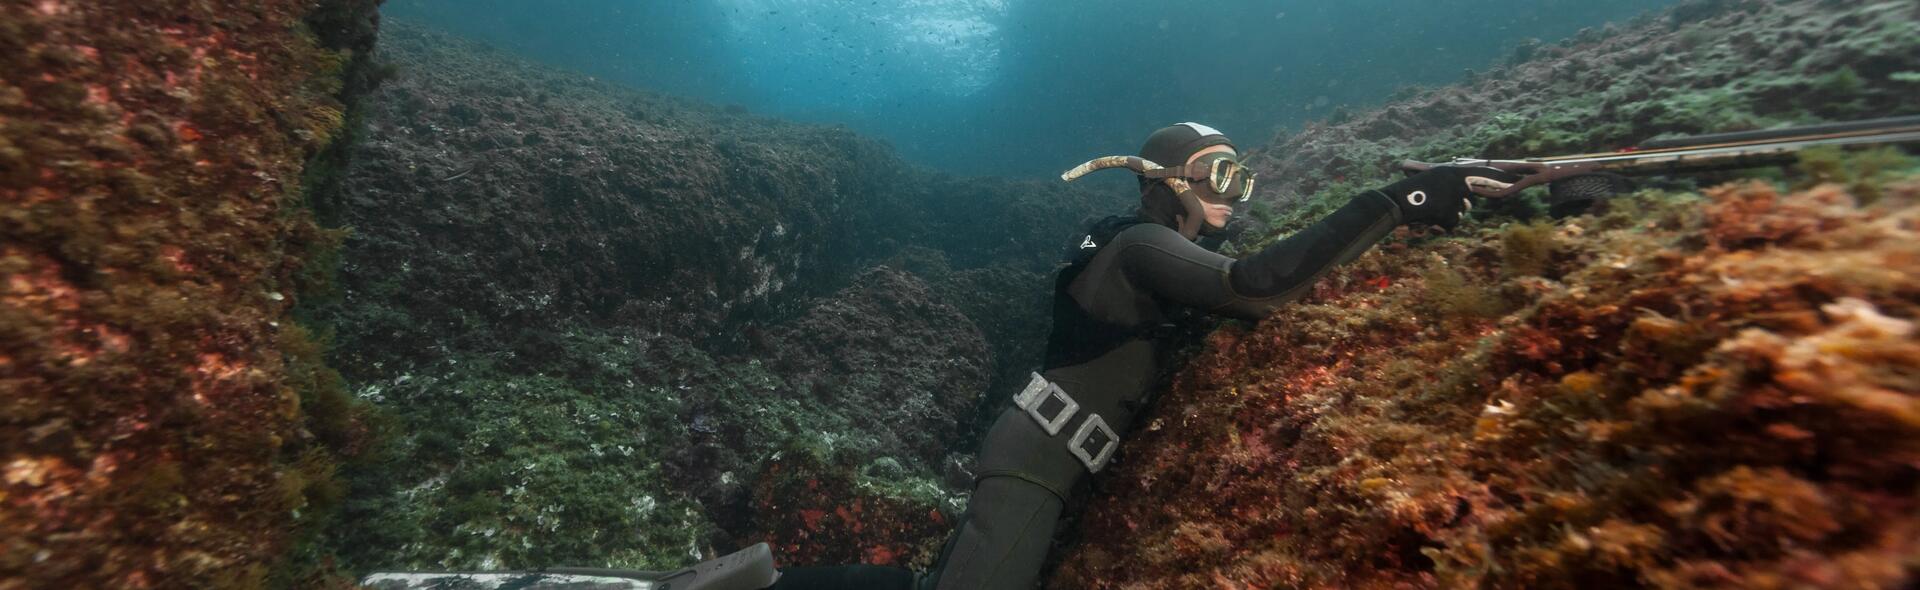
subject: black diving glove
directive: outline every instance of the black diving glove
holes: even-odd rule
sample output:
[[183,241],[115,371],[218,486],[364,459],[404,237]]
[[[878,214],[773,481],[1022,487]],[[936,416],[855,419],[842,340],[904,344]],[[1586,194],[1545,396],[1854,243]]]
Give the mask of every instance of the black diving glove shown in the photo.
[[1395,203],[1401,214],[1402,223],[1434,225],[1450,230],[1458,226],[1465,214],[1472,207],[1467,198],[1475,193],[1475,188],[1491,192],[1520,179],[1519,175],[1489,167],[1438,166],[1378,190]]

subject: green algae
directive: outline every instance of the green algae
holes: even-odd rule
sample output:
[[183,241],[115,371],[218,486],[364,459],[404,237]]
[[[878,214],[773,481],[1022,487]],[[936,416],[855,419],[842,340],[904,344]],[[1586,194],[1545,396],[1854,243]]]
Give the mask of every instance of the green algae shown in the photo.
[[1797,168],[1802,177],[1793,185],[1799,189],[1807,189],[1822,183],[1833,183],[1845,186],[1850,193],[1860,198],[1863,204],[1872,204],[1882,197],[1882,188],[1893,179],[1920,170],[1920,160],[1892,147],[1884,147],[1852,153],[1835,147],[1820,147],[1800,152]]
[[[362,384],[357,395],[385,406],[396,421],[394,438],[380,462],[351,468],[346,531],[335,543],[352,566],[371,569],[470,568],[528,568],[575,565],[661,569],[679,567],[712,549],[721,527],[674,473],[686,453],[716,451],[748,455],[744,470],[726,477],[741,484],[757,480],[767,460],[811,456],[807,464],[846,471],[861,494],[932,507],[947,501],[929,475],[899,465],[849,464],[856,457],[882,457],[889,451],[863,432],[867,429],[843,412],[785,394],[795,387],[758,361],[722,361],[675,337],[640,337],[578,327],[559,331],[562,351],[537,364],[475,354],[452,354],[435,364]],[[725,452],[705,442],[717,437],[744,442]]]
[[[631,370],[639,361],[635,349],[607,336],[572,333],[566,342],[592,360],[562,374],[519,373],[483,356],[453,355],[444,359],[446,369],[361,385],[358,397],[379,401],[406,400],[405,405],[389,405],[396,431],[382,462],[356,467],[349,475],[355,486],[340,550],[352,564],[383,568],[537,567],[582,562],[633,567],[665,567],[684,562],[700,522],[696,505],[669,490],[660,471],[665,450],[683,442],[685,434],[674,416],[678,399],[663,388],[635,385]],[[598,527],[605,532],[578,534]]]
[[1502,273],[1509,277],[1538,276],[1549,270],[1557,245],[1556,238],[1557,228],[1553,223],[1541,222],[1511,225],[1500,231]]

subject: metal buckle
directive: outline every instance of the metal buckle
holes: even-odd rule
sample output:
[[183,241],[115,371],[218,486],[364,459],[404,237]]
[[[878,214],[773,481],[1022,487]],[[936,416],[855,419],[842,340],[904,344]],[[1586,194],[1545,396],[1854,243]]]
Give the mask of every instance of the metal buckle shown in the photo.
[[[1069,441],[1069,450],[1093,473],[1097,473],[1102,469],[1118,446],[1118,438],[1099,415],[1090,413],[1087,419]],[[1089,452],[1085,447],[1086,442],[1097,434],[1104,437],[1098,450]]]
[[[1030,382],[1015,398],[1015,403],[1031,417],[1051,436],[1056,435],[1073,418],[1079,407],[1078,403],[1061,389],[1035,372]],[[1050,417],[1044,414],[1050,402],[1058,400],[1056,413]]]

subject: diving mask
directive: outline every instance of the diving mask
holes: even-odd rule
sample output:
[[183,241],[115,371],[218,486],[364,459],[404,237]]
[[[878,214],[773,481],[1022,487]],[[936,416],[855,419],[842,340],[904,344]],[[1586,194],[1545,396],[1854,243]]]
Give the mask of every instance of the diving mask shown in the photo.
[[1187,166],[1186,178],[1193,180],[1207,179],[1205,186],[1196,185],[1197,193],[1204,199],[1217,202],[1247,202],[1251,197],[1257,175],[1238,161],[1231,153],[1216,153],[1205,156]]

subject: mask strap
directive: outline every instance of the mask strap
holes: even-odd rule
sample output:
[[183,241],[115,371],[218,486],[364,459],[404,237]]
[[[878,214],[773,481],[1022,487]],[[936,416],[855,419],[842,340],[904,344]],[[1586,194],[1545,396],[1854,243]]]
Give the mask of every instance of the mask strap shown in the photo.
[[1167,179],[1174,178],[1205,181],[1212,172],[1203,162],[1194,162],[1187,165],[1176,167],[1153,169],[1140,174],[1141,176],[1151,179]]

